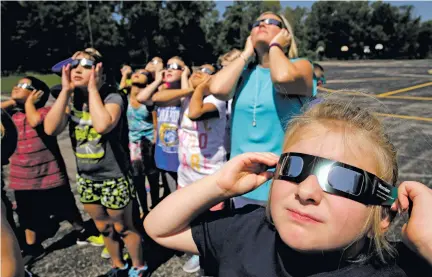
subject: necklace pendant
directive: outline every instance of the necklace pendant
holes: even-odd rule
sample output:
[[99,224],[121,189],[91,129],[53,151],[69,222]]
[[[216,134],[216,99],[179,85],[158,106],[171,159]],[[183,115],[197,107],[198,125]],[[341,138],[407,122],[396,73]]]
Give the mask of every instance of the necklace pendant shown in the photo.
[[256,121],[253,121],[252,124],[253,127],[257,126],[256,125]]

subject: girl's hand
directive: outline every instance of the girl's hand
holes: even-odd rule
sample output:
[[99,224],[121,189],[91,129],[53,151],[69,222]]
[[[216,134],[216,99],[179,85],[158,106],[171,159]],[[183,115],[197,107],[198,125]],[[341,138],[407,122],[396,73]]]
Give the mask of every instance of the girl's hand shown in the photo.
[[127,76],[131,74],[132,72],[132,68],[129,66],[128,65],[124,65],[121,69],[122,76]]
[[155,76],[155,82],[156,80],[159,84],[160,83],[164,80],[163,79],[165,72],[165,70],[159,70],[161,71],[156,71]]
[[[207,76],[206,79],[205,79],[196,87],[202,89],[203,89],[203,91],[206,97],[209,93],[209,88],[208,90],[210,83],[210,81],[212,76]],[[196,89],[195,91],[197,91]]]
[[[432,189],[418,182],[406,181],[401,184],[398,188],[398,200],[392,205],[391,209],[395,211],[400,210],[405,211],[412,208],[411,214],[407,223],[402,226],[402,237],[403,241],[411,250],[420,254],[428,260],[432,265],[432,218],[430,208],[432,201]],[[412,201],[412,207],[410,207],[409,199]]]
[[273,177],[274,173],[272,172],[266,171],[268,167],[274,167],[278,163],[279,157],[273,153],[267,152],[252,152],[240,155],[227,162],[217,174],[216,179],[217,184],[226,196],[227,197],[231,197],[244,194],[255,189],[265,182]]
[[73,91],[75,87],[72,81],[71,80],[71,66],[70,64],[66,64],[68,65],[62,67],[62,89],[64,90],[68,90],[66,91],[71,92]]
[[188,66],[185,66],[183,71],[182,74],[182,78],[186,78],[190,76],[191,72]]
[[290,33],[289,33],[287,29],[281,29],[281,30],[272,40],[269,45],[276,43],[282,46],[285,52],[289,46],[290,46],[292,37]]
[[40,100],[44,93],[42,90],[36,91],[38,90],[33,90],[29,96],[28,97],[26,101],[26,102],[30,102],[34,104],[35,104]]
[[166,83],[163,84],[158,87],[158,91],[162,91],[167,89],[168,87]]
[[162,62],[158,62],[154,67],[156,72],[162,71],[163,69],[163,63]]
[[98,63],[96,66],[92,66],[91,73],[88,85],[88,91],[98,91],[98,90],[100,87],[102,80],[102,74],[103,70],[102,67],[102,63]]

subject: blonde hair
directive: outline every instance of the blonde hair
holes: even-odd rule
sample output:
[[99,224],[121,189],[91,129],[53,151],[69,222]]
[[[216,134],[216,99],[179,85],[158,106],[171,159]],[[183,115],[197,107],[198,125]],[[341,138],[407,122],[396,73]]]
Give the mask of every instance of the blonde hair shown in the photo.
[[260,17],[267,14],[271,14],[276,16],[280,18],[283,24],[283,28],[286,28],[290,34],[291,36],[291,42],[290,46],[288,50],[288,57],[291,58],[297,58],[298,56],[298,50],[296,41],[293,28],[292,27],[292,26],[286,18],[281,14],[277,14],[273,12],[269,11],[267,11],[258,16]]
[[87,48],[83,50],[75,52],[72,58],[74,58],[80,54],[82,54],[86,56],[90,59],[92,59],[97,62],[101,61],[103,57],[101,53],[97,50],[94,48]]
[[239,57],[241,53],[242,52],[238,49],[235,48],[222,55],[218,58],[218,63],[221,64],[224,62],[224,61],[229,63],[233,61]]
[[[384,127],[377,117],[376,117],[366,110],[356,107],[349,103],[329,98],[318,104],[310,108],[301,115],[295,117],[289,122],[285,136],[283,150],[296,142],[302,139],[302,130],[313,128],[312,124],[320,124],[330,128],[335,127],[344,127],[348,135],[365,138],[371,142],[376,162],[376,176],[394,185],[397,180],[398,169],[396,151],[385,132]],[[350,246],[367,234],[371,235],[369,250],[367,254],[352,262],[360,262],[373,257],[379,259],[377,260],[385,264],[388,257],[393,258],[397,253],[395,249],[390,243],[385,236],[386,231],[380,225],[381,221],[387,218],[390,220],[393,218],[389,207],[376,206],[372,206],[368,217],[359,236]],[[271,199],[270,194],[267,206],[267,217],[271,223],[270,205]]]

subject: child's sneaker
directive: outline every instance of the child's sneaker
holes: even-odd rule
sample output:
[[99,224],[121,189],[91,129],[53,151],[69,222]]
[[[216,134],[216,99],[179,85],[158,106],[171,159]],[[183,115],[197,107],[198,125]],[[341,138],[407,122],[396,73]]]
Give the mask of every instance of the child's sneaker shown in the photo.
[[128,264],[124,264],[126,265],[122,268],[115,267],[111,268],[105,275],[102,276],[111,277],[128,277]]
[[140,267],[131,267],[128,273],[128,277],[148,277],[150,276],[150,272],[147,265]]
[[85,236],[85,231],[83,232],[79,232],[76,243],[79,245],[83,245],[92,244],[90,245],[101,247],[99,246],[104,246],[104,242],[103,237],[102,235],[96,236]]
[[200,259],[198,255],[194,255],[184,264],[183,268],[183,272],[184,271],[188,273],[192,273],[196,272],[200,270]]
[[110,259],[111,257],[109,253],[107,248],[105,247],[104,247],[102,252],[101,253],[101,258],[106,259]]
[[[110,253],[109,253],[107,248],[105,246],[103,250],[101,253],[101,258],[105,259],[109,259],[111,258]],[[127,252],[123,254],[123,260],[126,261],[130,259],[130,256],[128,252]]]

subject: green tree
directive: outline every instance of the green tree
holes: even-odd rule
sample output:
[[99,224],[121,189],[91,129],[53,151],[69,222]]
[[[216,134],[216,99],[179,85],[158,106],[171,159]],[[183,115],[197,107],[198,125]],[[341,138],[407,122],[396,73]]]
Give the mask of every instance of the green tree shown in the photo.
[[292,26],[294,34],[296,39],[299,52],[299,56],[306,56],[309,52],[307,48],[307,43],[305,23],[306,19],[308,15],[308,11],[307,8],[296,7],[295,10],[287,6],[284,11],[283,14]]
[[280,1],[266,0],[264,0],[262,4],[262,12],[269,11],[273,12],[277,14],[281,12],[282,7],[281,6]]
[[120,44],[121,49],[116,50],[121,53],[122,62],[134,65],[135,66],[142,66],[153,56],[160,55],[161,49],[155,38],[159,35],[159,11],[162,6],[162,2],[152,1],[124,1],[117,4],[115,11],[118,22],[121,41]]
[[255,20],[264,10],[261,2],[252,2],[234,1],[233,5],[227,7],[223,15],[223,20],[222,20],[216,45],[217,51],[220,54],[224,53],[234,48],[243,49],[246,40],[250,33],[250,28]]
[[214,61],[213,52],[213,46],[206,41],[206,35],[201,27],[202,19],[211,14],[215,6],[214,2],[206,2],[202,1],[190,2],[179,2],[170,1],[162,3],[162,9],[160,9],[159,19],[160,34],[155,38],[158,44],[162,55],[167,58],[175,55],[179,55],[188,63],[200,64]]
[[430,58],[432,55],[432,20],[428,20],[430,21],[423,22],[419,31],[418,37],[417,40],[418,49],[417,54],[418,52],[417,58]]

